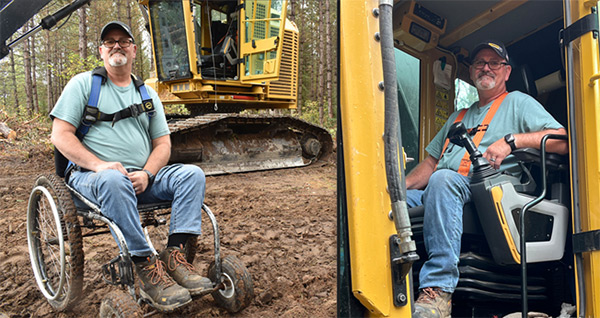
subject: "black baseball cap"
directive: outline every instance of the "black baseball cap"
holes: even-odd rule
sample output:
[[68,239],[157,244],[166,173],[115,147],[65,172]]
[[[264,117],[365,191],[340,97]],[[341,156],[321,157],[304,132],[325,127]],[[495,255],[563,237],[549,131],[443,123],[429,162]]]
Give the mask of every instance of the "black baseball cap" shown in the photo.
[[112,21],[108,23],[102,28],[101,35],[100,39],[103,40],[107,33],[112,30],[115,29],[119,29],[125,32],[133,41],[135,44],[135,40],[129,27],[129,26],[122,22],[118,21]]
[[472,62],[474,58],[481,49],[488,48],[494,50],[497,54],[508,62],[509,62],[509,57],[505,46],[502,42],[495,40],[488,40],[483,42],[482,42],[476,46],[475,47],[472,51],[471,54],[471,62]]

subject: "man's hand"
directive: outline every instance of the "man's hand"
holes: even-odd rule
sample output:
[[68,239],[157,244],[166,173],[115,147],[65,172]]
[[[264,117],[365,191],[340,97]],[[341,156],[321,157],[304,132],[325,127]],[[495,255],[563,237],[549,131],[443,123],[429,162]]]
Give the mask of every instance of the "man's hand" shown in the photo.
[[499,169],[502,162],[512,151],[510,146],[503,138],[493,143],[493,144],[488,147],[483,155],[484,158],[488,160],[494,169]]
[[412,170],[406,178],[406,183],[407,189],[423,189],[427,186],[429,178],[435,170],[439,159],[434,158],[433,156],[429,155]]
[[135,171],[130,173],[126,173],[133,185],[136,195],[138,195],[144,192],[147,188],[149,184],[149,177],[147,173],[141,170],[139,171]]
[[111,170],[109,169],[117,170],[125,175],[128,175],[128,172],[120,162],[101,162],[101,163],[94,167],[93,171],[98,172],[105,170]]
[[[514,134],[515,140],[514,142],[517,148],[531,148],[540,149],[540,142],[545,135],[550,134],[566,135],[566,131],[563,127],[559,129],[551,129],[535,132],[524,133],[518,134]],[[488,159],[495,169],[499,169],[501,163],[512,151],[510,146],[503,137],[488,147],[486,151],[483,155],[484,158]],[[564,154],[568,153],[568,142],[565,140],[548,140],[546,151],[560,154]]]

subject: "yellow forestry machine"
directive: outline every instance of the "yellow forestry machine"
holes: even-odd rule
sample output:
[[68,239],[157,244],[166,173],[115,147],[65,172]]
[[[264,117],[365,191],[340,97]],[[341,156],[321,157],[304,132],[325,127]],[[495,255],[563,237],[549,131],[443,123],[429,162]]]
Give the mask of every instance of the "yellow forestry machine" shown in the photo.
[[536,98],[568,131],[569,154],[565,156],[545,152],[543,144],[539,149],[517,149],[512,153],[523,169],[522,178],[513,182],[498,181],[506,177],[480,174],[475,161],[480,160],[465,131],[457,128],[452,136],[471,156],[474,163],[471,184],[474,201],[464,207],[458,286],[452,296],[452,315],[456,317],[559,317],[600,317],[600,106],[600,65],[598,1],[580,1],[490,0],[486,1],[342,0],[339,4],[339,37],[338,186],[338,317],[412,317],[419,283],[419,271],[427,257],[423,240],[423,208],[407,209],[405,175],[428,155],[425,148],[455,110],[469,106],[478,99],[469,78],[469,50],[485,40],[496,39],[506,44],[513,71],[507,85],[508,91],[519,90]]
[[[331,155],[333,138],[325,129],[296,118],[280,115],[244,114],[243,110],[270,109],[295,109],[297,102],[298,80],[299,33],[296,25],[287,19],[287,0],[281,0],[161,0],[139,0],[139,5],[151,36],[154,71],[146,83],[157,91],[163,104],[184,105],[188,111],[186,115],[168,115],[172,144],[171,162],[197,163],[208,175],[304,166]],[[92,0],[77,0],[54,14],[42,19],[38,26],[12,42],[6,43],[12,35],[51,0],[0,0],[0,59],[8,54],[9,49],[39,30],[52,28],[60,20]]]

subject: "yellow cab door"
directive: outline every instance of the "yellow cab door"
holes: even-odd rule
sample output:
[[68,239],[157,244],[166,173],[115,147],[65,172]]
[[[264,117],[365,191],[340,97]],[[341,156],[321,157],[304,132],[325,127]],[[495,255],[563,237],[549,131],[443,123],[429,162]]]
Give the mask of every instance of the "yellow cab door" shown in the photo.
[[600,251],[600,242],[598,238],[600,231],[600,214],[597,209],[600,204],[600,180],[598,176],[600,169],[600,92],[600,55],[598,33],[598,1],[565,1],[565,27],[583,31],[570,33],[566,32],[563,39],[566,58],[571,148],[573,208],[573,242],[576,264],[578,317],[598,317],[600,313]]
[[274,80],[278,79],[282,49],[282,43],[287,4],[287,0],[245,0],[241,11],[240,32],[241,37],[240,42],[240,55],[244,61],[240,71],[240,78],[242,82],[260,82]]

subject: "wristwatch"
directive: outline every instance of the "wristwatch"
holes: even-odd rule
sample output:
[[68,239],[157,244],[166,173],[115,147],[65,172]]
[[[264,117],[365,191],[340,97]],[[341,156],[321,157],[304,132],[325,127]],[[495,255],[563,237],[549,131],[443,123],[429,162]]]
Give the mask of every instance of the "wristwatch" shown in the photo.
[[154,174],[152,174],[149,170],[143,169],[143,170],[148,176],[148,186],[152,185],[154,181],[155,177]]
[[504,139],[509,146],[511,147],[511,151],[513,151],[517,149],[517,148],[515,144],[515,138],[513,134],[511,133],[504,136]]

